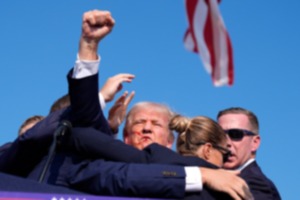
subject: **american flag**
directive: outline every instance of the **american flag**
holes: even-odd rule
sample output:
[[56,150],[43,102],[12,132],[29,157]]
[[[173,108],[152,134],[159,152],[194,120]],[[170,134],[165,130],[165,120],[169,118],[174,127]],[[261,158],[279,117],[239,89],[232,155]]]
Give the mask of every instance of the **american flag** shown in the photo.
[[218,0],[185,0],[186,12],[187,10],[188,26],[189,26],[186,32],[184,37],[184,41],[185,47],[189,50],[199,54],[206,70],[211,75],[213,82],[215,86],[229,85],[233,85],[233,55],[231,42],[227,31],[226,30],[221,14],[218,7]]

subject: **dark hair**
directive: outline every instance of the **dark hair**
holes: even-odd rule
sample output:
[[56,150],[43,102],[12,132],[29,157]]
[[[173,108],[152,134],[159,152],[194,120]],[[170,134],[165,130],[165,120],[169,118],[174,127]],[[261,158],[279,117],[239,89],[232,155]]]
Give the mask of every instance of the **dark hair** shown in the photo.
[[68,94],[65,95],[56,100],[52,105],[50,109],[50,113],[51,113],[64,108],[69,106],[70,104],[70,98]]

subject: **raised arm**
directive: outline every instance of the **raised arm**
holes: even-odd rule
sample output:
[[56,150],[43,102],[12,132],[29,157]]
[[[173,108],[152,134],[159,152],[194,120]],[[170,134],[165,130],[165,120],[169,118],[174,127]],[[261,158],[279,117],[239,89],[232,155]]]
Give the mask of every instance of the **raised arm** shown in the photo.
[[[23,135],[15,140],[11,147],[0,156],[0,171],[22,176],[26,176],[29,171],[31,171],[33,166],[40,161],[41,158],[46,155],[49,147],[53,139],[53,134],[58,125],[60,120],[65,119],[69,119],[70,116],[69,109],[65,110],[60,110],[53,113],[37,124]],[[97,51],[98,47],[98,42],[106,35],[110,32],[114,24],[114,21],[109,12],[105,11],[93,11],[83,14],[82,33],[80,40],[79,50],[78,54],[80,59],[91,60],[98,59]],[[90,93],[85,91],[85,86],[93,87],[91,94],[95,93],[97,97],[91,99],[92,102],[86,105],[91,105],[100,110],[99,103],[94,103],[98,98],[98,88],[97,84],[98,78],[98,68],[95,73],[90,74],[90,71],[83,70],[83,74],[79,72],[79,78],[77,72],[82,70],[78,69],[70,72],[69,77],[77,77],[77,79],[71,87],[70,85],[73,100],[75,104],[72,110],[75,113],[71,119],[76,122],[78,116],[83,112],[79,109],[83,99],[90,99],[77,96],[78,95],[88,96]],[[103,26],[99,26],[99,23],[103,23]],[[110,133],[110,129],[106,132]],[[91,84],[91,81],[96,84]]]
[[91,11],[84,13],[82,21],[82,32],[79,45],[79,51],[78,53],[79,59],[88,61],[89,60],[98,60],[98,47],[100,40],[104,38],[107,34],[111,32],[113,28],[115,22],[111,15],[109,11],[105,11],[93,10],[95,11]]
[[[70,118],[73,126],[79,126],[83,127],[94,126],[98,128],[101,122],[103,125],[103,130],[109,134],[109,129],[106,120],[102,119],[104,118],[99,102],[98,93],[98,70],[100,59],[98,56],[98,49],[99,43],[107,34],[111,32],[115,22],[109,11],[103,11],[95,10],[84,13],[82,21],[82,31],[79,44],[78,58],[75,65],[74,69],[69,72],[68,76],[69,88],[69,92],[71,104],[71,114]],[[83,83],[81,79],[89,79]]]

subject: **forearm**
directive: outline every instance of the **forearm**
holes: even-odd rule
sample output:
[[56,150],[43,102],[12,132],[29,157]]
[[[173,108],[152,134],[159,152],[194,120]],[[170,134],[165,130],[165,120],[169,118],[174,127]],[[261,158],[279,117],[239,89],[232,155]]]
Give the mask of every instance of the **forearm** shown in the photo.
[[218,168],[202,159],[197,157],[187,156],[183,156],[167,148],[160,145],[154,143],[150,145],[142,151],[137,149],[132,146],[128,145],[121,141],[105,135],[101,131],[91,128],[74,128],[72,131],[72,136],[68,141],[68,146],[74,151],[88,158],[94,158],[92,159],[103,158],[112,161],[124,162],[141,163],[154,163],[171,164],[185,166],[199,166],[213,168]]
[[98,160],[91,162],[87,165],[79,165],[71,169],[70,177],[69,181],[72,188],[91,193],[103,195],[126,196],[155,197],[166,198],[182,198],[185,193],[185,172],[182,167],[166,165],[149,165],[131,164],[108,162],[101,160]]
[[78,55],[78,58],[76,62],[73,70],[69,72],[68,77],[69,88],[69,92],[72,110],[71,118],[74,126],[79,126],[86,127],[90,126],[100,130],[107,134],[111,135],[111,131],[103,115],[102,109],[105,105],[105,103],[102,99],[102,105],[99,104],[98,83],[98,70],[100,59],[96,60],[80,60]]
[[24,134],[16,139],[13,143],[12,146],[3,153],[0,158],[0,171],[11,174],[26,177],[27,175],[40,160],[47,153],[53,139],[53,135],[59,123],[59,121],[65,114],[66,110],[64,109],[55,112],[49,115],[44,119],[38,123]]
[[93,128],[78,128],[80,127],[72,129],[72,137],[69,138],[67,146],[73,151],[78,153],[86,158],[97,159],[101,158],[106,159],[112,161],[122,162],[141,163],[151,163],[151,155],[147,152],[139,150],[109,136],[100,131]]
[[86,127],[94,125],[97,125],[97,119],[103,115],[99,102],[98,95],[98,74],[88,76],[83,78],[77,79],[72,78],[72,72],[68,73],[69,93],[71,104],[71,121],[73,126],[79,126]]

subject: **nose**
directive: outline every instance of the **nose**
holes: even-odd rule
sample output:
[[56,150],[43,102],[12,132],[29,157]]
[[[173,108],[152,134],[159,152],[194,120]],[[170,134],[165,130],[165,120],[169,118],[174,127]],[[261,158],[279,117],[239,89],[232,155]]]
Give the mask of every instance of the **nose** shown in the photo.
[[232,146],[232,142],[229,136],[226,134],[227,138],[227,148],[230,148]]
[[152,132],[152,126],[150,122],[146,122],[144,125],[142,132],[144,134],[151,134]]

